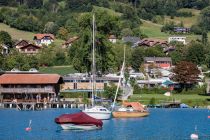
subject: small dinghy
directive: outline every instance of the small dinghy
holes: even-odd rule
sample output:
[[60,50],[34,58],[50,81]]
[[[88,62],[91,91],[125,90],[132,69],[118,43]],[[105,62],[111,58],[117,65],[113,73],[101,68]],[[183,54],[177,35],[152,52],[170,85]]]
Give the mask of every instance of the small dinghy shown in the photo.
[[103,124],[104,123],[100,120],[93,118],[86,114],[82,112],[78,112],[80,113],[68,114],[64,114],[56,118],[55,117],[55,122],[61,126],[63,128],[61,129],[68,130],[90,130],[101,129]]

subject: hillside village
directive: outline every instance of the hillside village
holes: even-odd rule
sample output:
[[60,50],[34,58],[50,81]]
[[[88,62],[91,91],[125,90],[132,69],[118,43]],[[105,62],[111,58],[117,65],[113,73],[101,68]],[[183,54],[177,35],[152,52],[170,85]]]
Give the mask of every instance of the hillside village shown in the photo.
[[[121,11],[112,7],[114,3],[108,2],[110,7],[103,7],[106,1],[96,4],[92,8],[98,10],[89,11],[85,8],[81,10],[76,9],[72,10],[71,3],[68,10],[61,6],[59,1],[57,6],[58,10],[50,8],[50,14],[55,13],[55,17],[60,23],[52,19],[45,17],[48,22],[43,23],[39,23],[40,15],[36,17],[36,14],[40,14],[38,9],[43,9],[42,5],[36,8],[34,17],[25,16],[33,21],[30,29],[28,25],[22,25],[23,29],[21,27],[21,20],[14,20],[14,23],[9,20],[10,15],[7,13],[14,12],[21,12],[25,15],[27,11],[33,10],[33,7],[28,7],[25,12],[18,9],[12,9],[13,5],[3,3],[9,6],[1,8],[2,14],[2,18],[0,17],[0,23],[9,25],[9,28],[16,28],[20,30],[30,31],[33,35],[29,38],[22,38],[9,33],[0,27],[0,43],[1,48],[0,65],[1,75],[4,79],[0,82],[1,88],[0,93],[4,94],[2,98],[6,100],[14,98],[10,91],[17,92],[17,98],[23,99],[22,93],[31,88],[36,92],[38,87],[47,88],[40,85],[44,84],[46,86],[50,80],[43,81],[36,83],[36,80],[33,76],[30,80],[37,84],[34,88],[30,85],[18,87],[24,83],[18,83],[14,88],[7,81],[13,73],[15,78],[19,74],[23,76],[40,75],[43,68],[49,68],[50,72],[42,77],[54,77],[50,73],[56,73],[52,67],[61,67],[61,69],[67,66],[71,66],[75,73],[65,72],[56,78],[63,80],[53,81],[56,85],[56,89],[51,89],[43,92],[42,99],[47,98],[53,92],[57,97],[61,92],[61,97],[81,97],[84,93],[88,93],[86,97],[90,97],[91,89],[91,77],[92,73],[91,68],[92,63],[91,20],[93,12],[96,16],[96,72],[97,76],[96,81],[96,90],[102,94],[109,90],[115,90],[120,77],[119,73],[123,62],[123,48],[126,47],[126,54],[125,62],[126,66],[125,73],[126,83],[130,85],[132,90],[124,97],[129,100],[136,100],[135,95],[144,94],[150,92],[163,94],[167,92],[172,92],[176,94],[201,94],[208,95],[209,91],[208,70],[210,66],[210,52],[208,38],[208,25],[203,24],[204,21],[194,24],[190,27],[181,20],[175,22],[167,22],[162,25],[158,22],[163,19],[158,19],[158,15],[151,15],[153,19],[139,15],[132,2],[127,2],[115,1],[121,6],[126,6],[128,11]],[[205,16],[204,12],[208,12],[209,7],[185,7],[177,8],[176,15],[172,15],[166,12],[166,18],[171,16],[170,21],[180,17],[198,17],[198,15],[191,12],[181,11],[186,8],[200,10],[200,17]],[[155,37],[148,35],[152,32],[153,28],[151,27],[150,31],[146,31],[145,23],[149,23],[155,27],[161,25],[158,29],[159,35]],[[72,15],[67,19],[63,17],[64,22],[59,18],[59,14],[69,10],[75,14],[80,13],[78,20]],[[104,94],[103,98],[109,98],[113,99],[113,95],[108,95]],[[20,2],[18,6],[28,6],[28,3]],[[201,105],[208,105],[208,100],[204,99]],[[78,93],[78,96],[72,95],[72,93]],[[24,21],[29,20],[20,16]],[[67,1],[60,1],[66,3],[67,7]],[[135,20],[135,24],[130,22]],[[63,40],[57,44],[58,40]],[[177,71],[179,67],[183,68]],[[139,6],[139,10],[143,7]],[[164,33],[164,37],[160,35]],[[48,85],[52,88],[54,86]],[[147,103],[151,100],[151,97]]]

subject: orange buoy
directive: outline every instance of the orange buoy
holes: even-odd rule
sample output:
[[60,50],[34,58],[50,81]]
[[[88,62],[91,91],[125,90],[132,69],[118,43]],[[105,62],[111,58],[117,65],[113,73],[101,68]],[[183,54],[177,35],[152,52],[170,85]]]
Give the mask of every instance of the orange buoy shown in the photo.
[[210,119],[210,116],[207,117]]

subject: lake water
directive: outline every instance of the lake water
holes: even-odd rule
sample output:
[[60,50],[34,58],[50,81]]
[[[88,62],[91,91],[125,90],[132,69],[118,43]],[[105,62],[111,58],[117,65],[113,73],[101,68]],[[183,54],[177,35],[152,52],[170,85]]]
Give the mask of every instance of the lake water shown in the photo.
[[[113,118],[110,120],[104,121],[103,130],[85,131],[66,131],[62,130],[58,125],[54,123],[54,118],[64,113],[73,113],[79,111],[75,109],[51,109],[53,110],[35,111],[28,111],[6,110],[0,110],[0,140],[182,140],[186,140],[190,138],[190,134],[194,132],[195,125],[197,128],[202,140],[210,140],[210,119],[208,119],[209,111],[205,109],[150,109],[150,116],[145,118],[125,119],[117,119]],[[32,131],[26,133],[25,128],[28,126],[29,120],[32,120]]]

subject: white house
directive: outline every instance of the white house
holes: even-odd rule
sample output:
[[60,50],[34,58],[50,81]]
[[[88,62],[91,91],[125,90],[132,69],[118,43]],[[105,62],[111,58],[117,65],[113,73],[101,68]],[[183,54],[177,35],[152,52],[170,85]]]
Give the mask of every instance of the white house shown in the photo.
[[117,39],[115,35],[110,35],[108,39],[109,39],[110,42],[115,43],[117,42]]
[[186,37],[175,36],[173,37],[169,37],[168,40],[169,43],[175,41],[182,42],[185,46],[186,42]]
[[55,37],[54,36],[53,34],[36,34],[35,33],[34,37],[33,41],[34,40],[36,45],[40,46],[44,45],[43,44],[48,46],[49,45],[53,42],[54,42]]

